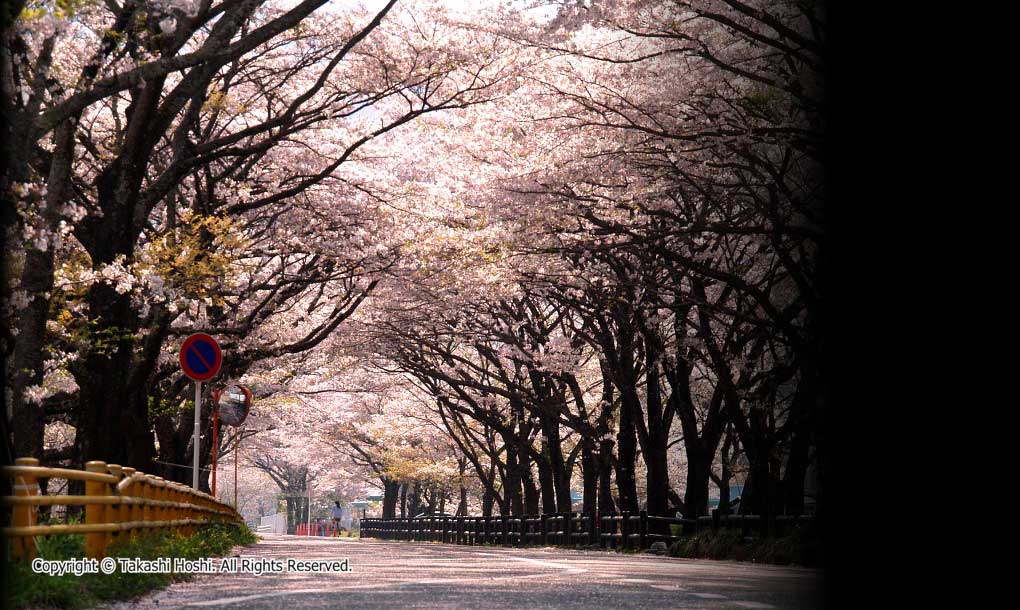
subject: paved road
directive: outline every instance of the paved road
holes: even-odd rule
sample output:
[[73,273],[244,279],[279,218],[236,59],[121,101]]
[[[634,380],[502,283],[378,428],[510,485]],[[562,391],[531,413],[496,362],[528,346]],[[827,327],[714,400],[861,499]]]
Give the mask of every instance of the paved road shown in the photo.
[[172,608],[259,610],[303,610],[345,608],[358,610],[479,609],[497,608],[501,610],[560,608],[572,610],[614,609],[680,609],[703,610],[742,609],[806,610],[819,608],[815,595],[819,572],[807,569],[702,560],[685,560],[645,555],[623,555],[602,551],[582,551],[551,548],[517,549],[387,541],[265,535],[258,545],[238,550],[243,557],[322,559],[349,558],[352,573],[253,575],[249,574],[205,575],[133,602],[116,604],[116,610],[150,610]]

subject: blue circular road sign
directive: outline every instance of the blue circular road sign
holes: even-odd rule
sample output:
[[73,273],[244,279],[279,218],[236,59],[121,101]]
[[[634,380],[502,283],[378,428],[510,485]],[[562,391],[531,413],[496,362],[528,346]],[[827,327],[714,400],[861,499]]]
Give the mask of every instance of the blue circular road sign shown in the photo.
[[184,341],[179,355],[180,363],[185,374],[192,379],[198,381],[206,381],[217,374],[222,364],[222,354],[219,344],[209,335],[202,333],[197,333],[190,336]]

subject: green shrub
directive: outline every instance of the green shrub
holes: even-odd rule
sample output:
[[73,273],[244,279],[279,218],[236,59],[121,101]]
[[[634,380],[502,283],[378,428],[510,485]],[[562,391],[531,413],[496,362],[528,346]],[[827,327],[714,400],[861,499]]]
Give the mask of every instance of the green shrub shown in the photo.
[[85,551],[84,536],[79,534],[59,534],[50,536],[36,538],[37,551],[39,557],[50,560],[58,560],[67,559],[75,557],[84,557]]
[[[191,574],[126,574],[119,571],[109,575],[97,574],[52,576],[33,572],[29,561],[15,561],[7,565],[8,598],[5,607],[14,609],[41,606],[69,609],[86,608],[108,601],[128,599],[191,577]],[[178,557],[192,559],[225,555],[233,546],[253,544],[258,538],[245,526],[212,525],[191,536],[165,532],[154,532],[126,542],[114,542],[107,549],[108,556],[153,559],[161,557]],[[85,556],[84,536],[77,534],[60,534],[36,539],[39,557],[50,560],[62,560]]]
[[669,554],[675,557],[700,558],[757,562],[787,565],[792,564],[809,566],[820,565],[821,560],[820,545],[816,534],[810,526],[802,526],[794,529],[788,536],[764,538],[758,535],[744,536],[741,530],[737,529],[722,528],[717,531],[703,530],[696,534],[682,538],[670,547]]

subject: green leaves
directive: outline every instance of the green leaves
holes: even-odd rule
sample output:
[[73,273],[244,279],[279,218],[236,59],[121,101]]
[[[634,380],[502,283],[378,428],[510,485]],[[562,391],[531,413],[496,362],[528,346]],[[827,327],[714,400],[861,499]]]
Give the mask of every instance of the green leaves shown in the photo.
[[[88,608],[107,601],[128,599],[191,577],[184,574],[125,574],[118,571],[111,575],[100,574],[51,576],[33,572],[28,562],[11,562],[5,566],[9,585],[5,607],[16,609],[43,606],[65,609]],[[115,542],[109,549],[109,556],[154,559],[161,557],[177,557],[193,559],[226,555],[234,546],[253,544],[258,538],[245,526],[210,525],[191,536],[162,532],[139,536],[129,542]],[[50,561],[84,557],[84,537],[77,534],[62,534],[37,538],[39,556]]]

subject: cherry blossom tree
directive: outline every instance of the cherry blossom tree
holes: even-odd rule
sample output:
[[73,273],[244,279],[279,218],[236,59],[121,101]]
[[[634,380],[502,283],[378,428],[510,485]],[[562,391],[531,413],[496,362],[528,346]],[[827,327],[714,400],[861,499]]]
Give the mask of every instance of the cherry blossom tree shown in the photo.
[[[54,234],[63,218],[39,216],[28,200],[21,215],[26,244],[15,275],[28,308],[20,310],[12,364],[16,441],[22,453],[37,453],[44,363],[39,355],[50,309],[72,330],[68,367],[77,379],[76,440],[79,461],[120,448],[106,459],[143,466],[153,456],[148,413],[152,402],[178,404],[183,386],[179,380],[152,394],[169,372],[160,366],[170,338],[200,327],[239,338],[229,373],[239,375],[252,362],[312,348],[349,316],[376,284],[368,275],[391,261],[383,243],[368,244],[361,234],[385,229],[357,212],[370,213],[372,195],[364,180],[340,171],[364,144],[424,114],[483,101],[486,89],[501,78],[494,47],[469,55],[450,45],[439,21],[427,32],[416,28],[414,11],[405,9],[380,28],[395,2],[370,15],[308,15],[318,6],[307,2],[294,9],[250,2],[199,7],[191,20],[177,13],[143,27],[135,12],[156,19],[141,6],[89,6],[75,20],[41,17],[56,22],[50,34],[26,17],[12,36],[40,38],[41,51],[29,46],[25,61],[45,72],[53,60],[46,51],[64,36],[107,36],[81,71],[89,80],[100,65],[113,76],[98,79],[94,89],[71,90],[72,69],[63,94],[26,105],[23,126],[38,123],[37,131],[17,136],[25,140],[49,138],[47,129],[64,129],[66,160],[60,179],[45,180],[51,196],[58,181],[74,205],[72,230]],[[289,340],[259,330],[301,303],[309,324]],[[338,202],[351,203],[347,212],[326,223]],[[313,150],[295,134],[324,136]],[[72,290],[66,303],[51,297],[56,288]],[[179,439],[191,435],[186,425],[177,429]],[[115,410],[110,394],[124,397]]]
[[[467,7],[386,2],[369,11],[344,4],[226,0],[218,4],[83,3],[72,18],[46,3],[29,3],[5,34],[4,88],[14,93],[4,128],[27,154],[3,173],[5,196],[12,200],[9,320],[15,440],[20,453],[42,454],[44,422],[74,428],[74,438],[52,435],[49,458],[118,460],[133,465],[186,462],[193,431],[186,381],[174,363],[180,338],[198,330],[219,336],[228,355],[223,377],[249,384],[258,396],[253,462],[290,493],[313,484],[316,495],[381,493],[383,517],[439,510],[511,514],[570,511],[579,485],[585,513],[707,514],[713,484],[726,511],[730,481],[742,478],[740,510],[768,516],[803,513],[808,469],[825,447],[814,431],[826,407],[827,372],[821,369],[821,275],[826,255],[824,138],[826,15],[814,4],[744,0],[488,3]],[[110,456],[112,437],[128,439]],[[126,411],[118,426],[100,426]]]

